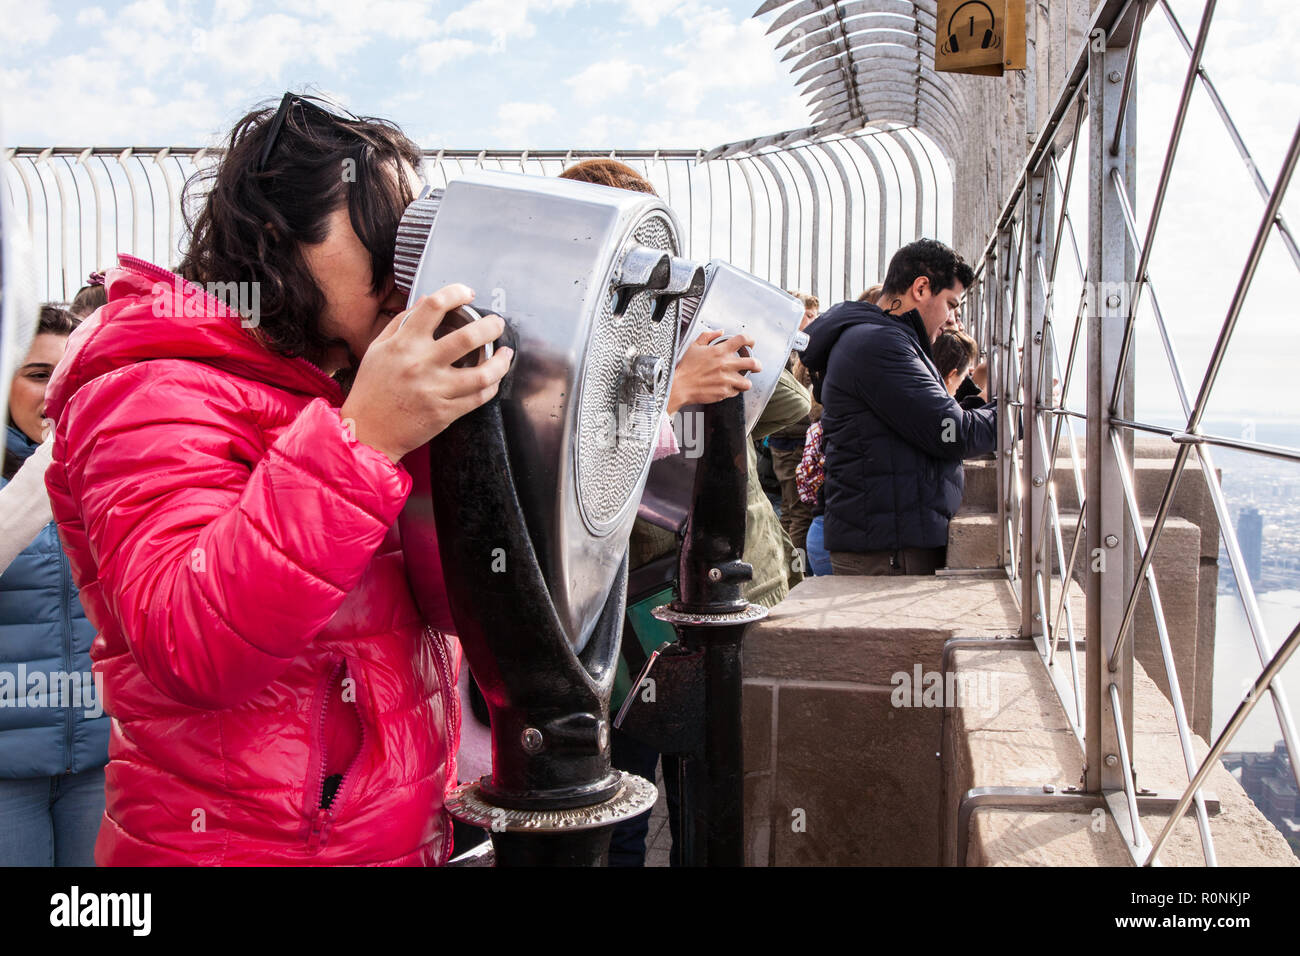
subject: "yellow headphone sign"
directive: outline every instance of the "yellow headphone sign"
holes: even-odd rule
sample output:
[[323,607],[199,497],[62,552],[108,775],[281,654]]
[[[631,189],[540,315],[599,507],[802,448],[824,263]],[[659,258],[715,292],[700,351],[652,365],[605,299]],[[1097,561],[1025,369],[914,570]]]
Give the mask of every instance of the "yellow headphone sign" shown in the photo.
[[1026,68],[1026,0],[937,0],[935,66],[936,71],[1001,76],[1005,70],[1021,70]]

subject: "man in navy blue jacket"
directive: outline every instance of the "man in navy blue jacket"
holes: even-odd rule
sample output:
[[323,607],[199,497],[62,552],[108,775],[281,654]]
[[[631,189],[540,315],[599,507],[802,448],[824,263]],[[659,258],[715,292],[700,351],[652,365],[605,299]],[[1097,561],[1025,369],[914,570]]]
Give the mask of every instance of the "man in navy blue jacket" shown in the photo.
[[809,327],[810,341],[802,355],[824,407],[823,421],[826,462],[824,532],[834,574],[930,574],[944,564],[949,522],[960,505],[964,486],[962,459],[994,451],[997,443],[996,403],[966,411],[949,395],[929,350],[973,278],[972,270],[952,249],[934,240],[922,239],[903,247],[892,258],[878,305],[848,301],[831,308]]

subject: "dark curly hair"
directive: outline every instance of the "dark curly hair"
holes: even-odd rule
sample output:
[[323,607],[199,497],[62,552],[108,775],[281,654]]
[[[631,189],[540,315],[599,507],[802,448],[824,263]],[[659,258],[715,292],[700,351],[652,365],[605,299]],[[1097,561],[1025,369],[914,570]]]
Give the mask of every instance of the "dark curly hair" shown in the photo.
[[[263,171],[257,168],[276,109],[260,108],[246,114],[232,129],[223,158],[216,166],[193,177],[185,186],[186,224],[191,238],[178,272],[193,282],[259,282],[259,337],[272,351],[316,361],[335,340],[325,338],[319,324],[327,303],[303,257],[302,246],[325,241],[330,213],[346,206],[353,229],[370,254],[374,294],[381,295],[392,277],[396,233],[405,208],[414,199],[407,178],[399,173],[402,160],[420,169],[421,150],[392,123],[366,116],[353,123],[301,104],[291,106]],[[190,212],[200,200],[203,204],[195,216]]]
[[974,271],[956,252],[943,243],[932,239],[923,238],[908,244],[899,249],[891,259],[879,299],[902,296],[909,290],[917,278],[924,276],[928,278],[933,292],[937,293],[950,288],[959,283],[964,287],[969,287],[974,281]]

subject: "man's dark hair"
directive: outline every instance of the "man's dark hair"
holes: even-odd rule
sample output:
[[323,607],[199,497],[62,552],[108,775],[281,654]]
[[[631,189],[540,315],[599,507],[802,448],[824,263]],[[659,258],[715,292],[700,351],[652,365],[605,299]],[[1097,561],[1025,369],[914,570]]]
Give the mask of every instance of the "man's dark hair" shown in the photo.
[[901,296],[909,290],[916,279],[923,276],[928,278],[932,291],[937,293],[952,287],[959,282],[965,288],[969,288],[974,282],[974,272],[954,250],[939,241],[931,239],[919,239],[900,248],[891,259],[881,294],[882,299]]

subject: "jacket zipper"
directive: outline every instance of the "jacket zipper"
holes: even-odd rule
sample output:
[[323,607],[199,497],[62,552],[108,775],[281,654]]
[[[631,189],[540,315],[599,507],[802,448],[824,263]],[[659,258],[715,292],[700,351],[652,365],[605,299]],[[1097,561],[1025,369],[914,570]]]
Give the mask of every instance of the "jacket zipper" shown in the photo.
[[[455,754],[453,748],[456,742],[458,728],[460,724],[459,696],[454,692],[454,683],[446,645],[439,635],[435,635],[431,627],[425,623],[424,631],[437,660],[441,679],[440,684],[440,693],[443,697],[444,711],[447,721],[447,735],[448,767],[454,763]],[[450,827],[445,827],[446,838],[440,863],[445,864],[453,851]],[[456,781],[452,779],[449,784],[454,785]]]
[[365,748],[366,738],[365,724],[358,711],[357,718],[360,734],[357,752],[345,770],[328,807],[323,806],[327,755],[325,747],[325,723],[332,695],[339,687],[348,662],[346,658],[339,661],[327,678],[318,713],[317,738],[319,744],[317,765],[314,771],[312,791],[315,795],[315,804],[308,836],[308,849],[314,853],[325,843],[334,817],[334,809],[343,802],[354,776],[352,772],[361,758]]
[[[73,664],[72,641],[73,637],[72,630],[70,604],[70,567],[56,534],[56,547],[59,559],[60,577],[61,605],[63,624],[63,639],[65,662],[65,674],[69,675],[70,683]],[[65,733],[65,773],[73,773],[74,758],[73,751],[73,710],[71,701],[64,701]]]
[[291,361],[300,363],[313,372],[323,383],[327,384],[330,390],[330,394],[323,397],[338,398],[342,399],[342,393],[341,386],[331,377],[327,375],[317,366],[304,358],[298,357],[288,357]]
[[448,722],[449,739],[454,733],[460,722],[459,703],[458,695],[452,693],[454,681],[445,642],[435,635],[433,630],[427,623],[423,628],[438,661],[440,674],[442,678],[440,690],[444,700],[444,709]]

